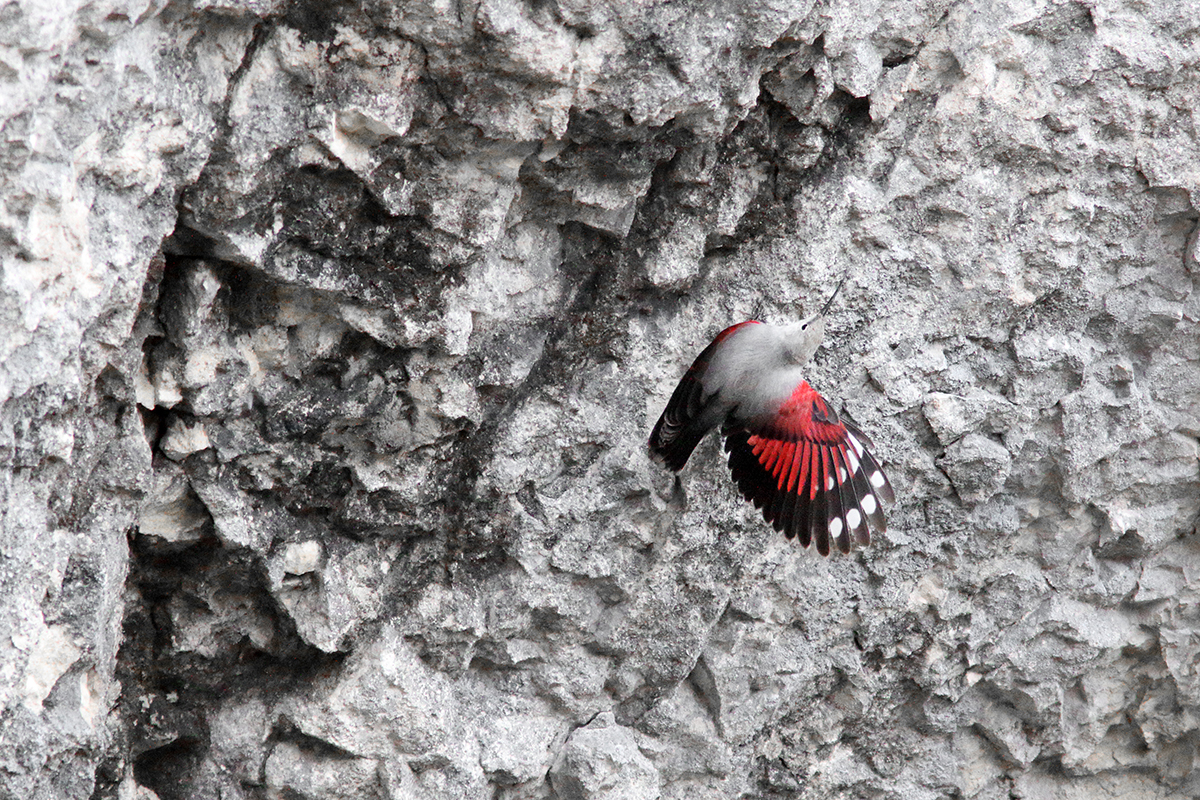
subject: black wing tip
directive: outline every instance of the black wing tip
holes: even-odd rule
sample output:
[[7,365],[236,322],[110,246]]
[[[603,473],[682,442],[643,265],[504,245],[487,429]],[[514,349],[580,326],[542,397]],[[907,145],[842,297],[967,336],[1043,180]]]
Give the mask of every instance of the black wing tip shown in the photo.
[[[846,555],[870,545],[873,536],[885,534],[887,527],[882,504],[894,502],[894,494],[876,459],[866,449],[865,436],[856,436],[863,448],[857,469],[850,472],[850,464],[834,445],[818,460],[820,477],[807,476],[804,485],[781,489],[778,475],[772,475],[754,454],[750,444],[752,433],[741,427],[727,424],[721,431],[731,473],[741,496],[759,510],[764,520],[789,540],[795,539],[806,550],[811,544],[822,557],[829,557],[834,550]],[[872,513],[868,514],[862,509],[862,502],[869,494]],[[837,483],[828,489],[825,484],[831,476]],[[813,480],[817,482],[815,497],[810,494]],[[845,450],[851,449],[847,441]]]
[[872,439],[864,433],[857,422],[843,406],[841,413],[841,421],[844,427],[860,441],[864,448],[869,450],[874,449],[875,445]]

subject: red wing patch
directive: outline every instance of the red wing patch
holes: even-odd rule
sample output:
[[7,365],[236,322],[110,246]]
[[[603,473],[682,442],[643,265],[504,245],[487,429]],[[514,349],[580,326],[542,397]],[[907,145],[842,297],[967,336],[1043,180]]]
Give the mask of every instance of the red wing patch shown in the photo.
[[774,418],[764,423],[760,421],[743,424],[731,419],[723,429],[732,475],[743,496],[761,510],[765,519],[789,538],[798,538],[805,548],[814,540],[819,553],[827,556],[833,543],[845,554],[853,544],[869,545],[871,529],[881,533],[887,528],[881,504],[894,501],[893,489],[868,448],[869,441],[848,416],[841,418],[807,382],[802,381]]

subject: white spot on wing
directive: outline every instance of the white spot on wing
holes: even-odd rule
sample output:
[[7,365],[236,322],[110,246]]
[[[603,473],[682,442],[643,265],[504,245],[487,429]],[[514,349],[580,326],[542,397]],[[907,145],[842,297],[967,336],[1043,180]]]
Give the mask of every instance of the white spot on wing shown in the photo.
[[862,498],[861,503],[864,512],[869,515],[873,514],[876,510],[877,506],[874,496],[868,494]]
[[837,538],[841,534],[843,527],[843,521],[839,518],[833,518],[829,524],[829,531],[832,538]]
[[852,529],[857,528],[860,524],[862,519],[858,509],[851,509],[846,516],[846,524]]
[[848,439],[853,447],[856,454],[861,457],[864,449],[862,445],[853,434],[847,433]]
[[870,483],[873,488],[878,489],[882,487],[886,483],[886,479],[881,471],[877,470],[870,476]]
[[826,482],[826,491],[831,491],[835,484],[834,480],[832,475],[828,475]]
[[853,450],[846,451],[847,461],[852,472],[858,472],[860,467],[860,462],[857,456]]
[[845,482],[847,479],[847,473],[845,469],[839,466],[839,482]]

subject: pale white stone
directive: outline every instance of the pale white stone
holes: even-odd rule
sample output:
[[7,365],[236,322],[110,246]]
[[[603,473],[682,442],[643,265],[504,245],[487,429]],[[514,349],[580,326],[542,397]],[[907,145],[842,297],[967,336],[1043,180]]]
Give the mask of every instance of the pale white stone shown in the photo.
[[314,540],[290,543],[285,548],[283,563],[285,572],[294,575],[301,575],[315,571],[320,568],[322,549],[320,543]]
[[160,442],[160,446],[164,454],[173,459],[181,459],[193,453],[208,449],[211,444],[204,426],[203,422],[197,420],[193,423],[188,423],[176,416],[168,426],[168,430]]
[[80,657],[82,653],[68,629],[61,625],[42,626],[37,642],[31,650],[25,670],[23,701],[25,707],[36,713],[40,713],[44,701],[60,678]]

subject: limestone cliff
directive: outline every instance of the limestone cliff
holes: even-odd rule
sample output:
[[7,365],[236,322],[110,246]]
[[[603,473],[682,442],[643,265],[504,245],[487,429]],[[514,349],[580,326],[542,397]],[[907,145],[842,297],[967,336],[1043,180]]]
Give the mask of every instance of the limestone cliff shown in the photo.
[[[363,2],[15,0],[0,9],[0,796],[30,798],[630,798],[1180,798],[1197,796],[1200,734],[1200,341],[1196,243],[1200,204],[1200,29],[1192,2],[993,0],[760,1],[428,0]],[[717,330],[751,316],[783,322],[810,312],[848,274],[809,381],[869,431],[898,491],[887,534],[865,550],[825,559],[786,542],[737,496],[714,440],[694,455],[679,490],[647,457],[644,440],[682,370]]]

